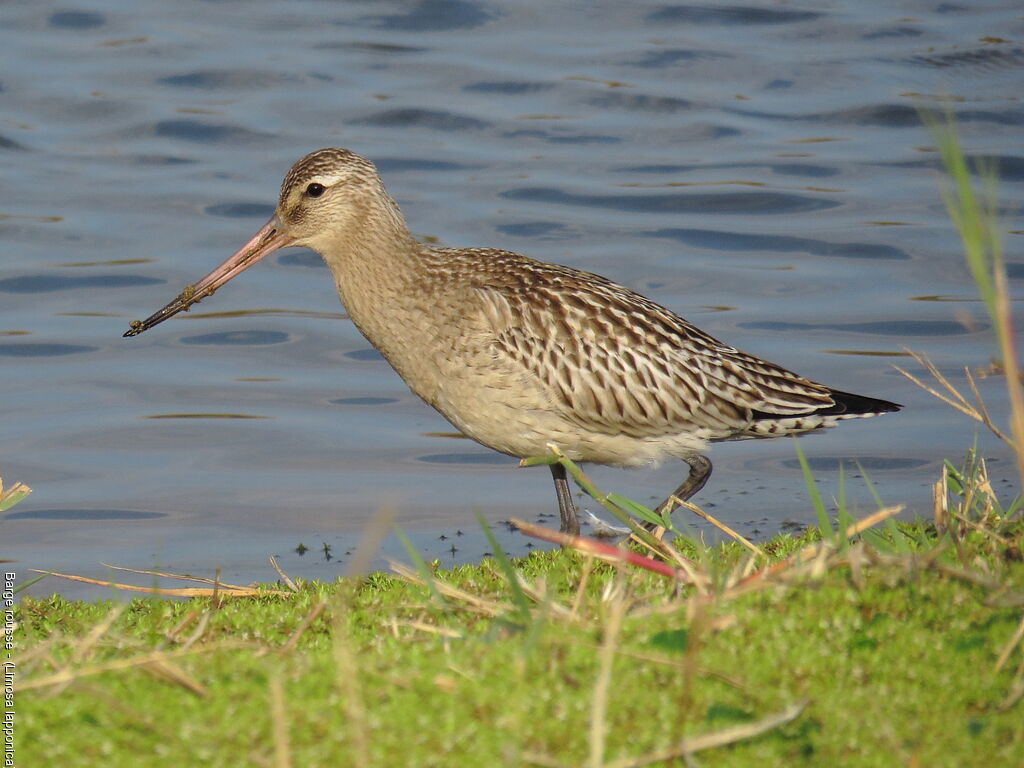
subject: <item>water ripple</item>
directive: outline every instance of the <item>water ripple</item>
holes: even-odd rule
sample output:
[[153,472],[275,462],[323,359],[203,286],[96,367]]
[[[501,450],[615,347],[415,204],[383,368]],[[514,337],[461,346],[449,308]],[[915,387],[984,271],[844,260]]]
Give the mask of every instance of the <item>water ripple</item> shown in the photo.
[[512,139],[537,138],[551,143],[574,144],[617,144],[622,142],[621,138],[609,135],[581,134],[572,133],[564,129],[547,130],[537,129],[523,129],[506,132],[503,137]]
[[202,143],[225,143],[248,142],[266,139],[269,135],[232,125],[218,125],[191,119],[178,119],[157,122],[153,127],[154,134],[159,137]]
[[385,359],[376,349],[370,348],[351,351],[346,353],[343,356],[349,359],[359,361],[382,361]]
[[988,326],[980,323],[975,329],[969,329],[959,322],[942,320],[892,320],[890,321],[842,323],[806,323],[771,321],[740,323],[739,327],[746,329],[780,331],[814,331],[823,330],[895,337],[905,336],[920,337],[941,337],[971,334],[978,330],[984,330]]
[[84,11],[60,11],[51,14],[47,21],[47,25],[55,29],[78,30],[94,29],[103,26],[106,22],[106,17],[99,13]]
[[675,113],[692,107],[692,102],[684,99],[617,90],[605,93],[591,99],[589,103],[593,106],[601,108],[610,108],[659,113]]
[[276,331],[246,330],[214,333],[180,338],[181,343],[193,345],[211,345],[254,346],[280,344],[288,341],[290,337],[287,333]]
[[819,256],[861,259],[905,260],[910,258],[909,254],[895,246],[873,243],[836,243],[803,237],[727,232],[703,229],[670,228],[653,231],[647,236],[670,238],[689,245],[715,250],[740,251],[803,252]]
[[481,82],[473,83],[463,86],[462,91],[482,93],[494,93],[504,95],[519,95],[547,90],[554,87],[552,83],[517,81],[495,81],[493,82]]
[[990,46],[973,50],[964,51],[960,50],[940,54],[916,55],[903,60],[907,63],[945,69],[969,70],[964,74],[976,74],[1024,68],[1024,48],[1002,48]]
[[441,172],[460,171],[478,169],[480,166],[457,162],[410,157],[399,157],[395,158],[376,158],[374,162],[381,174],[413,171],[430,172]]
[[335,399],[328,401],[333,404],[344,405],[373,406],[396,403],[400,401],[396,398],[386,397],[375,397],[368,396],[364,397],[353,397]]
[[756,214],[769,214],[820,211],[838,206],[840,202],[822,198],[812,198],[793,194],[770,192],[697,193],[630,195],[579,195],[552,188],[522,188],[499,193],[502,198],[543,203],[614,209],[628,212],[647,213]]
[[52,357],[98,351],[99,347],[56,343],[25,343],[23,344],[0,344],[0,356],[29,358],[44,357]]
[[627,65],[642,68],[659,69],[673,66],[678,64],[717,58],[733,58],[727,54],[689,49],[669,48],[646,52],[641,58],[625,62]]
[[119,509],[41,509],[37,510],[27,510],[7,514],[4,518],[10,520],[19,519],[88,521],[109,520],[142,520],[168,517],[166,513]]
[[410,11],[398,14],[366,17],[366,21],[380,28],[400,31],[421,32],[469,29],[481,26],[493,18],[494,14],[478,5],[464,0],[420,0]]
[[415,108],[397,108],[381,111],[365,117],[349,120],[349,124],[385,127],[417,127],[444,131],[478,129],[486,128],[490,125],[487,121],[446,111]]
[[531,221],[497,226],[496,230],[509,236],[544,239],[559,239],[573,235],[564,224],[556,222],[540,221]]
[[162,284],[167,281],[154,278],[123,274],[91,275],[75,275],[50,274],[46,275],[29,275],[4,279],[0,280],[0,292],[27,294],[52,292],[94,287],[109,288],[135,287]]
[[238,203],[225,203],[208,206],[202,211],[211,216],[230,218],[258,218],[267,219],[273,214],[275,209],[273,205],[262,203],[255,203],[242,202]]
[[777,7],[725,6],[680,5],[666,7],[648,15],[647,20],[656,24],[675,23],[697,25],[714,25],[718,26],[788,24],[810,21],[820,18],[822,14],[810,11],[791,10]]
[[509,456],[495,452],[486,453],[449,453],[424,455],[415,457],[417,461],[428,463],[443,464],[482,465],[506,465],[513,461]]
[[[807,465],[816,472],[824,472],[837,471],[841,468],[847,469],[859,467],[870,472],[907,470],[916,469],[927,466],[932,462],[921,458],[866,456],[855,457],[841,456],[813,456],[807,458]],[[799,459],[785,459],[780,462],[782,466],[799,471],[801,466]]]
[[819,178],[832,177],[839,174],[839,168],[814,164],[790,162],[774,163],[722,163],[693,165],[671,164],[658,164],[623,167],[612,169],[616,173],[642,174],[670,174],[679,175],[695,171],[722,170],[748,170],[765,168],[778,175],[807,178]]
[[167,76],[157,79],[158,83],[174,87],[207,90],[217,90],[221,89],[238,90],[271,88],[297,82],[298,78],[273,72],[253,70],[203,70],[182,74]]

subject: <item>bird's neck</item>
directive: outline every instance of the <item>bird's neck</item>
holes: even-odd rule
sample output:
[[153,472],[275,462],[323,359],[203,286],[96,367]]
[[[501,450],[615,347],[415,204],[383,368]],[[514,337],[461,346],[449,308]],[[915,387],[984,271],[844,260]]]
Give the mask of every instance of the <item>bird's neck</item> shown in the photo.
[[428,248],[412,236],[397,206],[389,196],[356,213],[343,233],[320,252],[330,269],[341,300],[354,324],[382,354],[395,364],[408,340],[413,337],[431,303],[422,283],[423,269],[422,254]]

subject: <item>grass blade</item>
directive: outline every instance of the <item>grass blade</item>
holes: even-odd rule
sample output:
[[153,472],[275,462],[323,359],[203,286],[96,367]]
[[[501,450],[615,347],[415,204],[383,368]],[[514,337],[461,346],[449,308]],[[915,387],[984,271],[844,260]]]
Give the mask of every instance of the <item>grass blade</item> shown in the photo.
[[524,621],[528,618],[530,612],[531,604],[522,589],[518,576],[507,555],[501,547],[488,524],[479,511],[475,514],[488,541],[495,559],[509,584],[513,601],[519,614]]
[[416,550],[411,541],[399,526],[395,525],[394,530],[414,565],[423,583],[427,588],[433,600],[442,608],[447,610],[448,606],[446,601],[437,586],[432,571]]
[[48,574],[43,572],[42,574],[24,583],[20,584],[12,591],[16,594],[38,582],[45,578]]
[[825,507],[808,463],[798,440],[794,437],[794,444],[796,449],[797,457],[801,467],[809,495],[818,520],[819,531],[824,539],[835,542],[837,535],[830,522]]

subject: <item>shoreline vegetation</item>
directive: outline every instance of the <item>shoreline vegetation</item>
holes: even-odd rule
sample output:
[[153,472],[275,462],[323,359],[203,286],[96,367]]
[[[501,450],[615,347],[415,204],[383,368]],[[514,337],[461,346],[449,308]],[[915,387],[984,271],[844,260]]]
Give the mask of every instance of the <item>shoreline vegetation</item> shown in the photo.
[[[139,598],[123,603],[21,598],[10,634],[16,639],[17,753],[22,765],[133,766],[175,763],[234,766],[578,766],[616,768],[669,765],[1021,765],[1024,752],[1024,519],[1021,496],[1003,498],[989,481],[986,462],[972,450],[934,479],[932,519],[897,523],[895,506],[856,521],[845,507],[842,476],[834,506],[825,504],[796,442],[817,524],[799,535],[781,534],[759,544],[738,537],[710,547],[687,535],[683,509],[670,521],[619,495],[602,493],[557,450],[530,463],[562,462],[582,490],[635,532],[630,548],[532,531],[564,547],[511,561],[483,523],[495,557],[443,571],[407,547],[412,566],[394,564],[392,574],[357,575],[387,530],[386,513],[366,535],[348,576],[332,583],[294,582],[281,572],[278,584],[238,588],[213,582],[182,588],[184,600]],[[995,333],[997,365],[1008,386],[1010,411],[1005,421],[988,413],[970,370],[954,382],[924,357],[913,355],[922,370],[901,372],[1009,446],[1024,480],[1024,401],[995,205],[995,169],[972,169],[961,151],[952,121],[922,113],[950,178],[944,199]],[[634,519],[660,524],[676,535],[667,543],[636,527]],[[16,485],[0,493],[0,511],[23,499],[29,489]]]

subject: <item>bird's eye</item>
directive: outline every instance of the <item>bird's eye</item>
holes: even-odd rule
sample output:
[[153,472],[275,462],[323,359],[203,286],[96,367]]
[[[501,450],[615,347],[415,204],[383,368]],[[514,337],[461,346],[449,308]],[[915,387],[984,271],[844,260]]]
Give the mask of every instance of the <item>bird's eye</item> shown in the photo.
[[325,192],[325,187],[319,183],[314,182],[307,185],[305,192],[308,197],[317,198],[321,196]]

